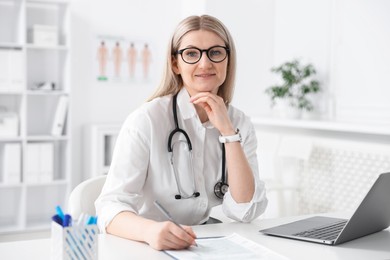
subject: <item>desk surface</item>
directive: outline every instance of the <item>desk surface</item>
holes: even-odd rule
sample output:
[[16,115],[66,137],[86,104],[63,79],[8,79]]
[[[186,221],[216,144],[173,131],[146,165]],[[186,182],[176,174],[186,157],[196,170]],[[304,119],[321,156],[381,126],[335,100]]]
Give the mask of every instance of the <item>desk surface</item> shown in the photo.
[[[210,225],[194,226],[194,230],[199,237],[208,236],[228,235],[235,232],[291,259],[297,259],[301,260],[310,259],[325,259],[329,260],[336,259],[352,259],[357,260],[362,259],[390,259],[390,229],[383,231],[361,238],[336,246],[332,246],[299,241],[263,235],[257,230],[294,221],[303,217],[289,217],[278,219],[260,219],[256,220],[251,223],[238,223],[236,222]],[[171,259],[165,253],[152,249],[148,245],[141,243],[119,238],[114,236],[101,234],[99,238],[99,259],[103,260],[108,259]],[[0,253],[1,259],[50,259],[50,239],[35,240],[12,242],[0,243]]]

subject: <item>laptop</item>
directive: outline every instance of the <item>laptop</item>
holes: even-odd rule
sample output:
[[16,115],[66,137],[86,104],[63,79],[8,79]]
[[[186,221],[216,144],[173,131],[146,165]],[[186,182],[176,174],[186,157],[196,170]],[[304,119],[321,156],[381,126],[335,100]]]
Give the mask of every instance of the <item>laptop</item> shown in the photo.
[[332,245],[336,245],[386,229],[390,224],[390,172],[380,174],[375,182],[353,214],[350,219],[343,219],[319,216],[312,217],[286,224],[266,229],[260,230],[260,232],[269,235],[306,241]]

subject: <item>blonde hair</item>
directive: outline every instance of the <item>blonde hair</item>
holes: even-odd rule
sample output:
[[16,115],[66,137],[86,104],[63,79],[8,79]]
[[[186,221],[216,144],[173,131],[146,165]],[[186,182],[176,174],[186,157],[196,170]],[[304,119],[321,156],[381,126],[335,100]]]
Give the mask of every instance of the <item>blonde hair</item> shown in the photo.
[[181,76],[174,73],[172,67],[173,59],[176,59],[175,54],[181,43],[182,38],[190,31],[205,30],[215,33],[225,42],[226,46],[230,50],[228,58],[227,72],[225,81],[219,88],[218,95],[221,96],[227,105],[232,101],[236,68],[236,52],[233,40],[227,28],[217,18],[207,15],[200,16],[192,16],[188,17],[178,24],[169,44],[167,52],[167,57],[162,79],[159,86],[153,95],[147,100],[149,101],[157,97],[161,97],[166,95],[178,93],[183,86],[183,82]]

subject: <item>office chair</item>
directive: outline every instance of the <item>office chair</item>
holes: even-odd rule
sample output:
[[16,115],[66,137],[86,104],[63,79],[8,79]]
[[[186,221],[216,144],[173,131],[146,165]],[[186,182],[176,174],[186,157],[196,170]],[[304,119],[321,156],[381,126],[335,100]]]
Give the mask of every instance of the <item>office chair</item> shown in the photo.
[[85,180],[76,186],[72,191],[69,198],[68,205],[68,211],[74,219],[78,219],[81,213],[85,213],[89,215],[96,215],[96,212],[94,204],[95,201],[99,195],[102,189],[106,179],[105,175]]
[[[104,175],[85,180],[76,186],[72,191],[69,198],[68,205],[68,211],[74,219],[78,219],[81,213],[85,213],[89,215],[96,215],[96,210],[94,204],[95,201],[101,192],[106,179],[106,175]],[[208,221],[204,224],[211,224],[222,223],[222,221],[213,217],[209,217]]]

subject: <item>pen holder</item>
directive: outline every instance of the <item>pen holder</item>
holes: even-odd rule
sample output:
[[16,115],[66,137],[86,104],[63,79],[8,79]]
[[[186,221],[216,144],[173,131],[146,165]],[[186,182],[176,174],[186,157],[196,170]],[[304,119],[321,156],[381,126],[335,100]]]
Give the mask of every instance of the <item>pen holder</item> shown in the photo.
[[58,259],[62,260],[75,259],[98,259],[98,228],[96,224],[92,225],[63,227],[52,221],[51,230],[51,259]]

